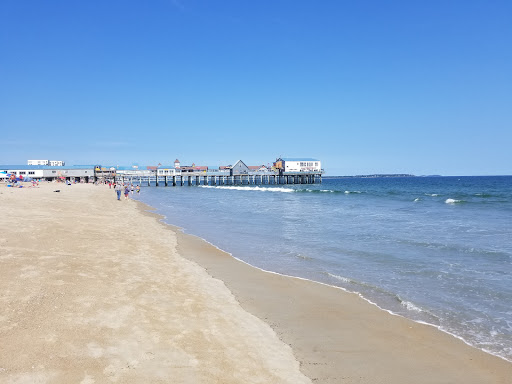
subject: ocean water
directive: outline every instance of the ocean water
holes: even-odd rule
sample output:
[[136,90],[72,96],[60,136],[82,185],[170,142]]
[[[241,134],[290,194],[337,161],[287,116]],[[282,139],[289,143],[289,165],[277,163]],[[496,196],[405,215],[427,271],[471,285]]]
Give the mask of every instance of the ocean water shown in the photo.
[[324,179],[322,183],[313,185],[143,187],[138,199],[154,207],[166,217],[166,222],[181,227],[184,231],[201,237],[236,257],[262,269],[322,282],[356,292],[385,310],[428,324],[461,338],[469,344],[512,362],[512,177],[437,177]]

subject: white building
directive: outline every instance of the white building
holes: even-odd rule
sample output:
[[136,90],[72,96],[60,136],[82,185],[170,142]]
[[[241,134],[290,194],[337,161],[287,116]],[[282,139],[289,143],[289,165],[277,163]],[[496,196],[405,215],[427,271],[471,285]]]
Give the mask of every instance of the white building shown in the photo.
[[49,160],[28,160],[28,165],[49,165]]
[[163,166],[159,166],[157,169],[157,176],[171,176],[180,175],[181,173],[180,169],[176,169],[172,167]]
[[3,172],[3,177],[9,174],[25,178],[29,177],[33,179],[54,180],[58,179],[63,180],[78,181],[83,180],[86,182],[90,182],[94,181],[95,173],[94,166],[76,166],[60,167],[56,166],[52,167],[47,165],[0,165],[0,172]]
[[280,169],[284,172],[322,172],[321,161],[311,158],[278,158],[274,164],[275,168]]
[[52,160],[28,160],[28,165],[38,165],[57,166],[64,166],[65,164],[65,162],[64,161]]

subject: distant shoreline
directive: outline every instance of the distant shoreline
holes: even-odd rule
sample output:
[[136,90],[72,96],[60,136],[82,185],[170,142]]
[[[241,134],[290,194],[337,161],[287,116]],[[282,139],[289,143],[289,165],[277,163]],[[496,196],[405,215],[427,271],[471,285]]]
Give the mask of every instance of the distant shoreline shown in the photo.
[[417,178],[436,177],[511,177],[512,175],[452,175],[419,175],[421,176],[410,174],[370,174],[368,175],[354,175],[332,176],[322,176],[323,179],[334,179],[357,178],[410,178],[412,177]]
[[[371,175],[367,175],[337,176],[323,176],[324,179],[329,179],[348,178],[387,178],[408,177],[417,177],[416,175],[408,174],[369,174]],[[432,177],[440,177],[440,175],[432,175]]]

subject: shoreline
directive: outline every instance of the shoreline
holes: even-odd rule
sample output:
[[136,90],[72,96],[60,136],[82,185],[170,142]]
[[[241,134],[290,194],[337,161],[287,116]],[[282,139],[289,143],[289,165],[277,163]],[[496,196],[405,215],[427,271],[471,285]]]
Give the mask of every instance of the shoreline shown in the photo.
[[156,212],[157,208],[149,205],[144,202],[134,199],[144,207],[143,210],[153,215],[165,225],[169,226],[175,231],[184,236],[189,236],[205,243],[235,260],[259,271],[265,273],[273,274],[287,278],[296,279],[307,282],[319,284],[330,288],[337,289],[349,294],[354,294],[364,301],[389,315],[399,317],[417,324],[431,327],[442,333],[461,341],[467,346],[491,356],[512,364],[512,360],[507,359],[507,358],[478,347],[472,344],[463,337],[444,329],[439,325],[433,324],[426,321],[418,320],[410,318],[404,315],[383,307],[377,303],[366,297],[361,293],[357,291],[353,291],[341,286],[334,285],[319,281],[298,276],[289,275],[269,270],[255,266],[237,257],[207,240],[197,235],[191,233],[187,233],[185,228],[180,227],[174,224],[166,222],[167,216]]
[[[80,382],[84,383],[105,382],[250,383],[340,383],[508,383],[512,373],[512,364],[475,348],[429,325],[424,325],[390,313],[341,288],[262,270],[237,259],[197,236],[183,233],[179,228],[166,223],[153,207],[136,200],[117,202],[113,192],[104,186],[47,184],[35,189],[12,190],[0,187],[0,204],[4,214],[0,221],[4,230],[0,233],[2,279],[0,283],[0,305],[7,309],[0,317],[0,382]],[[59,187],[62,193],[52,193]]]
[[[410,361],[408,374],[393,375],[389,377],[390,382],[405,384],[414,378],[417,383],[433,383],[431,374],[426,378],[417,377],[418,373],[440,368],[444,366],[445,371],[438,375],[439,382],[456,382],[477,383],[484,382],[507,383],[512,372],[512,365],[509,360],[472,346],[462,338],[441,329],[435,325],[410,319],[381,307],[377,304],[359,294],[340,287],[299,277],[286,275],[256,267],[232,255],[198,236],[184,232],[184,229],[165,222],[166,217],[157,213],[155,208],[139,201],[140,208],[159,219],[162,224],[170,227],[177,232],[179,252],[185,257],[199,264],[212,276],[223,281],[244,308],[269,324],[285,343],[291,346],[301,365],[301,370],[315,382],[328,383],[337,383],[341,377],[348,382],[358,382],[356,371],[349,377],[350,368],[340,363],[344,358],[342,353],[329,353],[329,348],[317,344],[310,340],[306,341],[307,346],[301,345],[301,333],[292,325],[283,321],[282,316],[278,315],[282,307],[280,304],[269,309],[265,304],[261,293],[248,286],[247,279],[234,278],[244,269],[243,276],[262,275],[256,279],[262,281],[276,280],[281,281],[278,285],[289,284],[295,286],[307,285],[312,290],[319,290],[331,299],[326,307],[330,307],[334,303],[347,299],[362,307],[364,312],[377,311],[373,316],[388,323],[399,324],[404,331],[410,330],[415,335],[394,335],[399,339],[416,338],[418,342],[422,340],[431,339],[427,346],[434,350],[426,355],[418,356],[423,362],[408,358],[409,353],[405,353],[401,358]],[[436,356],[437,343],[442,345],[441,352],[453,360],[453,367],[447,367],[445,362]],[[323,340],[336,333],[336,326],[331,323],[329,328],[331,335],[321,335]],[[326,329],[318,324],[304,333],[314,334],[317,329]],[[285,297],[300,301],[300,295],[292,293]],[[375,371],[371,376],[370,382],[377,377],[382,377],[382,372]],[[477,370],[472,366],[474,361],[480,361],[483,368]],[[264,295],[269,296],[278,292],[268,288]],[[360,361],[352,361],[349,365],[359,365]],[[358,340],[352,340],[353,344],[358,344]],[[312,348],[316,353],[310,354]],[[320,322],[320,317],[314,320]],[[422,349],[418,344],[418,351]],[[394,354],[389,350],[385,352]]]

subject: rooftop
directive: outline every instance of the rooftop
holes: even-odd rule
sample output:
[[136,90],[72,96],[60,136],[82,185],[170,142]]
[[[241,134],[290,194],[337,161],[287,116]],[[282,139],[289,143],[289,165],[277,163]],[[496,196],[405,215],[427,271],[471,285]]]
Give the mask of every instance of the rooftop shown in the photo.
[[47,170],[47,169],[51,170],[80,169],[92,169],[96,166],[92,165],[71,165],[59,166],[39,165],[0,165],[0,169],[5,170]]
[[288,161],[319,161],[318,159],[310,158],[281,158],[281,160]]

